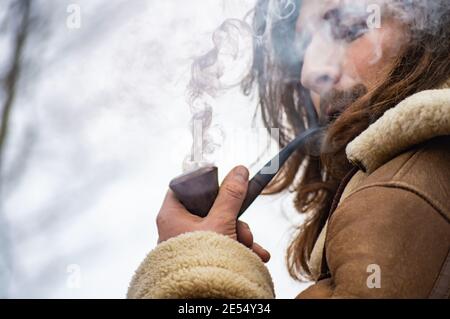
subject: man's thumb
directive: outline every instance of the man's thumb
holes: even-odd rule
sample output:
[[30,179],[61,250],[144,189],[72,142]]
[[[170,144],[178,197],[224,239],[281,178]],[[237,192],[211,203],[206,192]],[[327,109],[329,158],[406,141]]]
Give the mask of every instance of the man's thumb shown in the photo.
[[237,166],[226,176],[220,187],[218,195],[208,215],[211,218],[227,218],[236,219],[243,202],[247,193],[249,173],[247,169],[243,166]]

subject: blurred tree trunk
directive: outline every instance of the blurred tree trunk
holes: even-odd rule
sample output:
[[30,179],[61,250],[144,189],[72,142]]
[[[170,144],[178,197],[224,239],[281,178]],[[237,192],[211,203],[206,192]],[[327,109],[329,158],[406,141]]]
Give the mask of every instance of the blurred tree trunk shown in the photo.
[[[4,99],[1,110],[0,135],[0,176],[2,176],[4,171],[3,163],[4,163],[5,148],[7,143],[10,121],[16,95],[18,83],[20,77],[22,56],[30,24],[30,12],[31,0],[16,0],[11,3],[4,18],[6,20],[1,22],[5,28],[13,24],[12,33],[12,48],[8,65],[1,79],[1,83],[4,94]],[[9,231],[8,222],[5,216],[2,208],[4,201],[2,183],[0,180],[0,298],[8,297],[8,291],[12,266],[12,259],[11,246],[8,233]]]

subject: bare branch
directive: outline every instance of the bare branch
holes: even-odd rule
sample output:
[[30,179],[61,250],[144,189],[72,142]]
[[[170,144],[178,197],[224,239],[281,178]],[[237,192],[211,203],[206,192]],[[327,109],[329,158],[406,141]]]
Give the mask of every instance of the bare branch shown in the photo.
[[15,37],[12,61],[11,66],[5,77],[4,82],[6,97],[2,110],[2,114],[0,126],[0,168],[1,168],[3,153],[6,142],[8,131],[10,118],[16,92],[17,84],[21,69],[20,62],[28,31],[29,24],[30,8],[31,0],[22,0],[16,4],[19,6],[18,14],[19,26]]

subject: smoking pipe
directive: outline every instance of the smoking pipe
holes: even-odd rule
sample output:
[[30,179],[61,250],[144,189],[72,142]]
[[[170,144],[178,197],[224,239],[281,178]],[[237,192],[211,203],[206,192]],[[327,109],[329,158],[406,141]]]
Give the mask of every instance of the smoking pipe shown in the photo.
[[[218,176],[218,169],[214,166],[200,168],[192,172],[181,175],[171,180],[169,186],[176,195],[179,201],[184,205],[187,210],[196,215],[201,217],[205,217],[211,208],[219,191]],[[242,215],[279,171],[291,155],[298,149],[304,146],[314,136],[322,130],[319,126],[307,130],[300,134],[280,151],[273,159],[269,161],[250,179],[246,196],[238,214],[238,217]],[[277,169],[272,171],[271,167],[275,161],[278,161]]]
[[[192,172],[181,175],[171,180],[169,186],[176,195],[179,201],[184,205],[187,210],[196,215],[201,217],[205,217],[211,208],[219,191],[218,176],[218,169],[214,166],[203,167]],[[324,129],[318,125],[318,117],[311,100],[308,98],[304,100],[307,117],[310,128],[300,134],[280,151],[274,158],[265,164],[263,168],[256,173],[249,181],[247,193],[238,215],[239,218],[245,211],[261,193],[278,172],[292,154],[298,149],[304,147],[319,133]],[[279,161],[275,171],[270,169],[274,161]]]

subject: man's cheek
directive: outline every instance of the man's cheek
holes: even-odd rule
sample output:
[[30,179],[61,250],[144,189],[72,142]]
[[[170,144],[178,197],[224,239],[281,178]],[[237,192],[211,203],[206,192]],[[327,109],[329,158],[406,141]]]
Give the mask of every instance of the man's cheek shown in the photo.
[[366,41],[357,41],[359,42],[349,46],[344,64],[344,74],[346,74],[349,79],[353,79],[354,82],[356,82],[364,84],[369,87],[371,83],[375,83],[383,72],[379,71],[385,69],[385,63],[383,60],[383,53],[382,49],[374,46],[372,42]]
[[340,86],[343,89],[355,86],[356,84],[363,83],[367,80],[368,74],[367,65],[366,61],[356,54],[349,53],[343,63],[342,74]]

